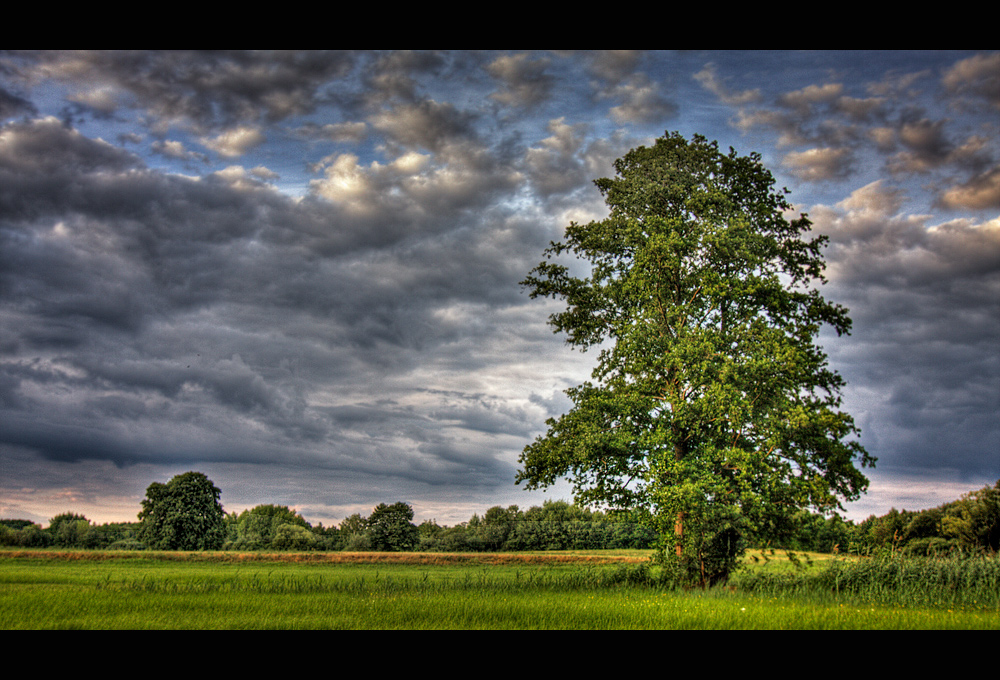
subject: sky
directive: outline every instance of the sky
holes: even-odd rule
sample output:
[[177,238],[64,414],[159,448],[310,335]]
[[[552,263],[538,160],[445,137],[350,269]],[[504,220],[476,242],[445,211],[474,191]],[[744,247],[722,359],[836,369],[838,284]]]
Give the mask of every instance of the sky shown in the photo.
[[493,507],[573,499],[568,485],[530,493],[514,483],[519,454],[570,404],[563,391],[590,378],[596,355],[574,351],[546,323],[557,302],[531,298],[519,284],[569,223],[602,219],[608,212],[592,180],[613,175],[613,160],[669,132],[704,136],[743,155],[755,152],[817,232],[829,236],[826,298],[851,309],[853,333],[818,337],[833,366],[847,381],[843,406],[861,427],[861,442],[878,460],[867,495],[844,507],[847,519],[939,506],[1000,477],[1000,51],[482,51],[0,50],[0,516],[42,523],[62,512],[82,513],[93,522],[135,521],[147,486],[190,470],[204,472],[219,487],[228,513],[263,504],[286,505],[325,527],[384,503],[409,502],[420,521],[452,526]]

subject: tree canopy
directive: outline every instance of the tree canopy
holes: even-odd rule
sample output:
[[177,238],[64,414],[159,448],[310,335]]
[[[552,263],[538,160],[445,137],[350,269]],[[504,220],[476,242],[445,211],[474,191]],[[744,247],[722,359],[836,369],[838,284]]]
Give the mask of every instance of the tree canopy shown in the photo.
[[404,551],[413,550],[419,542],[419,534],[417,526],[412,523],[414,513],[411,506],[403,502],[397,502],[390,505],[382,503],[375,507],[366,524],[372,549],[380,551]]
[[220,503],[221,491],[201,472],[187,472],[174,477],[167,484],[153,482],[147,489],[138,518],[141,523],[140,538],[149,548],[165,550],[208,550],[221,548],[226,538],[226,527],[225,514]]
[[[568,226],[564,241],[551,243],[543,260],[522,283],[534,297],[564,300],[565,310],[551,315],[549,324],[575,348],[601,350],[590,380],[566,391],[573,404],[568,413],[548,421],[548,431],[524,449],[516,482],[543,489],[564,476],[571,481],[577,501],[587,506],[647,510],[661,538],[661,555],[692,581],[723,579],[735,563],[746,535],[765,530],[771,518],[795,508],[836,509],[866,490],[867,480],[856,465],[871,466],[875,461],[857,441],[853,418],[840,410],[843,382],[815,340],[824,325],[846,335],[852,326],[846,309],[825,300],[816,286],[823,281],[825,237],[811,235],[807,215],[786,219],[792,208],[757,154],[721,153],[717,144],[697,135],[690,142],[675,132],[657,139],[653,146],[636,148],[615,162],[616,177],[595,180],[610,211],[606,219]],[[581,276],[573,274],[581,262],[590,269]]]
[[[265,504],[256,506],[241,513],[230,515],[228,528],[229,540],[226,545],[232,549],[249,550],[286,547],[290,537],[299,536],[307,538],[288,527],[296,527],[309,530],[310,526],[302,516],[286,506]],[[293,540],[291,545],[297,545]]]

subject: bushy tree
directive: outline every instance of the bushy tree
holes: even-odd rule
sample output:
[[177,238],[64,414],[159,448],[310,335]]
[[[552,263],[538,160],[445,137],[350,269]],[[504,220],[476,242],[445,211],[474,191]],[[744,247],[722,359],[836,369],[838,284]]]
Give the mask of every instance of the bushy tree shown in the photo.
[[[574,405],[566,415],[548,421],[548,431],[523,450],[517,482],[543,489],[568,476],[578,503],[586,506],[646,509],[661,539],[660,556],[687,580],[703,584],[725,578],[743,550],[745,538],[767,524],[768,516],[803,507],[826,511],[858,497],[868,485],[859,468],[875,463],[855,438],[858,433],[852,417],[840,410],[842,381],[814,340],[824,325],[843,335],[851,329],[846,309],[826,301],[815,286],[823,281],[822,237],[809,238],[810,222],[804,215],[789,222],[784,215],[792,208],[756,155],[725,154],[700,135],[689,141],[674,133],[630,152],[615,163],[616,176],[595,181],[609,208],[608,218],[586,224],[571,223],[562,242],[550,244],[544,261],[522,282],[534,296],[564,300],[566,309],[550,316],[550,324],[578,349],[600,348],[592,380],[566,391]],[[590,270],[575,276],[576,263]]]
[[123,522],[119,523],[112,523],[101,525],[100,530],[104,536],[104,540],[108,549],[119,550],[144,550],[147,546],[140,540],[141,528],[141,523],[131,522]]
[[915,513],[908,521],[903,532],[903,540],[908,542],[923,539],[928,539],[940,536],[942,531],[942,522],[944,515],[944,510],[939,507],[925,510]]
[[0,545],[24,548],[31,548],[44,547],[52,545],[52,538],[49,532],[29,520],[16,520],[0,520]]
[[62,547],[85,548],[93,548],[100,547],[102,542],[100,533],[92,525],[90,521],[83,515],[69,512],[57,515],[50,519],[48,531],[52,538],[53,545]]
[[419,544],[419,533],[416,525],[412,523],[414,512],[408,504],[400,502],[389,505],[382,503],[375,507],[372,513],[367,520],[367,532],[371,545],[371,549],[379,551],[411,551]]
[[948,506],[941,520],[942,533],[957,540],[962,547],[969,550],[995,552],[1000,551],[1000,479],[993,487],[987,486],[965,494],[959,499]]
[[282,523],[277,526],[269,547],[276,550],[305,551],[315,550],[322,547],[322,540],[307,527],[297,523]]
[[356,552],[361,551],[366,551],[371,549],[371,543],[368,533],[368,520],[359,513],[353,513],[340,522],[339,528],[341,545],[344,550]]
[[779,548],[827,553],[850,552],[854,526],[834,512],[830,517],[800,509],[791,514],[778,530],[769,531],[766,541],[756,540],[757,547],[762,547],[766,544],[773,548]]
[[148,488],[138,517],[141,523],[140,538],[150,549],[167,550],[209,550],[222,548],[226,537],[226,525],[225,514],[220,502],[221,492],[204,474],[192,471],[175,476],[166,484],[154,482]]
[[502,550],[505,544],[514,532],[516,523],[522,517],[517,505],[512,505],[506,508],[498,505],[488,509],[478,524],[477,537],[482,541],[484,549],[490,551]]
[[256,506],[236,515],[229,515],[227,547],[238,550],[287,549],[287,540],[283,541],[281,547],[274,544],[279,528],[284,525],[296,526],[307,530],[311,529],[308,522],[299,514],[285,506],[268,504]]
[[310,528],[316,538],[317,542],[314,549],[327,551],[336,550],[340,550],[343,546],[343,541],[340,530],[335,526],[326,527],[320,522]]

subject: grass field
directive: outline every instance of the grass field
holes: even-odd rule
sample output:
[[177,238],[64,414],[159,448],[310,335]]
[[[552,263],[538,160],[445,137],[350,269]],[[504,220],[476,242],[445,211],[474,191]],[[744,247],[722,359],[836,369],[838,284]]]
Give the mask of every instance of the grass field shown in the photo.
[[987,596],[947,595],[949,588],[919,596],[908,594],[887,595],[886,588],[836,592],[825,586],[810,589],[801,585],[804,572],[821,573],[829,556],[811,555],[759,554],[734,586],[706,591],[674,591],[658,587],[643,552],[502,554],[334,553],[284,554],[0,551],[0,629],[554,629],[999,629],[1000,593],[991,593],[993,581],[987,581]]

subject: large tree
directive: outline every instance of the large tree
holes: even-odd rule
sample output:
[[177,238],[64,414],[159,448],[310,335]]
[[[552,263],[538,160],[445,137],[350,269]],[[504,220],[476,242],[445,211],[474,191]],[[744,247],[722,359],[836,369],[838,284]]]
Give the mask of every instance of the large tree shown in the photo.
[[811,235],[808,217],[785,218],[792,208],[756,154],[721,153],[717,144],[697,135],[689,141],[674,132],[629,152],[615,163],[616,177],[595,180],[610,210],[607,219],[567,227],[564,241],[551,243],[543,260],[522,283],[536,296],[564,300],[566,309],[549,317],[553,329],[579,350],[600,349],[591,380],[566,391],[574,406],[522,452],[517,482],[543,489],[568,476],[580,504],[647,511],[661,538],[660,557],[687,580],[703,584],[726,577],[743,550],[743,541],[796,508],[836,509],[865,490],[868,482],[858,468],[875,464],[857,440],[858,431],[851,416],[840,410],[843,381],[815,341],[823,325],[846,335],[852,326],[846,309],[823,299],[816,284],[823,282],[825,237]]
[[165,550],[208,550],[221,548],[226,538],[226,528],[225,513],[220,503],[221,491],[201,472],[187,472],[174,477],[166,484],[154,482],[147,489],[139,516],[141,523],[140,538],[149,548]]

